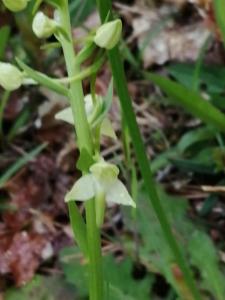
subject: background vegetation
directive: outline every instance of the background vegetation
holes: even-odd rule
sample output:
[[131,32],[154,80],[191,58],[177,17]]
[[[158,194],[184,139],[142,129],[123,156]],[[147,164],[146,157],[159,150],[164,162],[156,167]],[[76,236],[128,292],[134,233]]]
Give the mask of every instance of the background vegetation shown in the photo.
[[[225,245],[224,240],[224,166],[225,156],[224,135],[225,127],[224,106],[225,76],[224,57],[225,23],[221,1],[215,1],[215,5],[209,1],[157,1],[114,1],[115,12],[123,21],[123,40],[120,47],[135,111],[148,154],[151,159],[151,168],[157,182],[157,190],[172,227],[173,232],[192,271],[203,299],[224,300],[225,289],[224,280]],[[87,299],[87,292],[85,263],[73,241],[73,236],[69,225],[67,209],[64,203],[64,195],[79,174],[74,171],[74,159],[79,158],[72,128],[55,120],[54,114],[66,105],[66,100],[43,88],[34,86],[22,88],[12,93],[0,91],[0,141],[1,145],[0,174],[0,283],[1,297],[6,300],[47,299]],[[119,164],[122,174],[121,178],[126,184],[137,204],[137,209],[112,207],[108,208],[102,233],[105,272],[113,300],[130,299],[193,299],[183,277],[162,234],[158,220],[148,200],[126,126],[120,116],[120,104],[115,96],[110,115],[119,140],[113,142],[105,138],[102,148],[103,155],[109,161]],[[65,75],[64,63],[59,49],[43,49],[31,30],[32,15],[29,10],[13,15],[0,4],[0,60],[14,62],[14,57],[18,57],[31,66],[50,75]],[[75,39],[82,39],[86,32],[98,26],[99,22],[95,1],[70,0],[70,10],[74,31],[75,47],[79,47]],[[97,79],[98,93],[105,94],[111,77],[109,65],[105,64]],[[44,6],[44,10],[51,15],[49,8]],[[88,92],[88,84],[83,87]]]

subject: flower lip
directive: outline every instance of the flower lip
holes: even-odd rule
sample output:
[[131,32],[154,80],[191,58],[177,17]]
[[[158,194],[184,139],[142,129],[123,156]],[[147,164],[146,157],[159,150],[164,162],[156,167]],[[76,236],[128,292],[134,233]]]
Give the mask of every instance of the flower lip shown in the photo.
[[112,181],[118,178],[119,170],[115,165],[108,163],[103,160],[101,161],[94,164],[90,167],[90,172],[96,177],[105,181]]

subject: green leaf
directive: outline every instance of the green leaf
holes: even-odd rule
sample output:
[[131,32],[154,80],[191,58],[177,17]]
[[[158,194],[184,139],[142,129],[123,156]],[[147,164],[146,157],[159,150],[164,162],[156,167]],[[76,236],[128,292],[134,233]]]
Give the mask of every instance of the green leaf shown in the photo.
[[25,71],[28,76],[41,85],[42,85],[59,94],[66,96],[68,96],[68,90],[62,85],[58,83],[53,79],[42,73],[34,70],[21,61],[20,59],[16,58],[16,60],[21,69],[22,69]]
[[83,219],[75,202],[73,201],[72,201],[68,203],[69,212],[71,228],[72,228],[74,236],[79,247],[85,257],[88,257],[87,235],[86,229],[86,225]]
[[[105,276],[106,298],[108,300],[137,300],[135,299],[148,300],[149,298],[149,294],[151,286],[155,277],[147,275],[142,279],[136,282],[132,276],[132,271],[133,265],[131,259],[128,257],[121,262],[116,262],[113,256],[110,255],[103,257],[103,267]],[[87,290],[88,272],[87,265],[81,265],[76,257],[76,248],[66,248],[61,251],[60,258],[65,275],[68,283],[75,284],[78,289],[80,297],[87,297]]]
[[189,112],[200,119],[208,124],[212,125],[221,131],[225,132],[225,115],[212,105],[201,97],[198,93],[191,90],[183,86],[182,85],[164,77],[149,73],[147,73],[146,76],[162,89],[169,97],[175,103],[180,105]]
[[88,292],[88,265],[84,263],[85,264],[80,264],[80,260],[76,259],[79,257],[79,253],[75,247],[67,247],[61,250],[59,260],[60,262],[65,276],[66,282],[73,285],[77,288],[79,297],[78,298],[78,299],[82,299],[86,296],[87,298]]
[[[224,80],[225,74],[225,70],[224,66],[218,65],[202,65],[202,66],[199,72],[199,83],[200,85],[204,85],[204,89],[206,89],[206,92],[210,94],[210,95],[221,94],[225,89],[225,84]],[[194,64],[184,63],[176,63],[168,66],[168,70],[169,74],[173,76],[176,80],[189,89],[193,87],[194,83],[195,66]]]
[[203,128],[198,128],[190,131],[183,135],[177,145],[178,148],[181,153],[185,152],[186,150],[194,144],[204,141],[207,141],[205,142],[209,143],[209,141],[214,139],[216,134],[215,130],[211,129],[213,128],[205,127],[201,127]]
[[215,174],[221,171],[223,171],[224,167],[223,161],[224,159],[224,150],[218,147],[206,147],[200,151],[196,155],[189,159],[186,159],[181,157],[171,158],[170,160],[172,163],[183,171],[187,171],[196,172],[202,174]]
[[225,12],[224,7],[225,3],[224,0],[215,0],[213,1],[214,9],[215,13],[217,22],[220,28],[224,43],[225,46]]
[[178,152],[177,148],[173,147],[175,148],[171,148],[156,156],[157,157],[153,159],[151,163],[151,169],[153,174],[154,174],[161,169],[166,167],[167,165],[171,164],[170,159],[177,157],[178,153]]
[[220,270],[219,271],[218,256],[216,250],[210,238],[205,234],[199,231],[195,231],[191,237],[189,245],[189,249],[191,256],[192,263],[200,270],[203,278],[207,287],[211,289],[217,300],[224,300],[225,290],[224,281],[225,279]]
[[[188,219],[186,214],[188,207],[188,203],[186,199],[179,197],[170,196],[164,192],[161,188],[158,188],[159,195],[162,200],[163,206],[167,213],[173,228],[173,231],[179,243],[182,247],[182,250],[186,257],[189,257],[192,264],[194,266],[198,269],[200,276],[198,284],[202,289],[209,291],[215,296],[215,299],[222,300],[224,297],[224,277],[220,270],[218,260],[218,255],[212,242],[208,236],[202,231],[196,231],[196,226]],[[142,246],[140,249],[140,259],[150,271],[160,273],[165,276],[167,280],[175,289],[179,294],[179,281],[174,280],[174,277],[171,271],[171,267],[174,261],[174,259],[166,242],[161,232],[159,222],[152,208],[147,205],[147,196],[145,190],[141,189],[140,192],[139,197],[141,201],[137,209],[137,220],[138,231],[143,242]],[[181,299],[189,299],[191,298],[185,298],[185,295],[181,293]],[[150,222],[151,226],[148,225]]]
[[7,44],[10,34],[10,27],[8,26],[3,26],[0,30],[0,59],[1,61],[4,56],[5,52],[5,51]]
[[66,283],[64,279],[61,275],[45,276],[41,276],[37,275],[28,283],[24,286],[20,288],[12,288],[7,291],[4,295],[4,300],[62,300],[60,299],[72,300],[75,298],[76,292],[73,286]]
[[[179,282],[176,281],[171,271],[172,270],[172,266],[175,262],[174,257],[162,233],[158,219],[153,209],[148,205],[146,192],[144,188],[139,191],[139,204],[137,207],[137,228],[143,243],[139,250],[140,258],[141,262],[147,267],[150,272],[162,274],[166,279],[183,299],[192,299],[188,297],[189,293],[183,295]],[[167,216],[173,229],[173,233],[181,247],[183,255],[187,256],[186,249],[184,246],[184,242],[188,239],[189,235],[192,230],[192,227],[185,215],[188,203],[184,198],[170,196],[163,191],[159,186],[157,190],[162,202],[163,207],[167,213]]]

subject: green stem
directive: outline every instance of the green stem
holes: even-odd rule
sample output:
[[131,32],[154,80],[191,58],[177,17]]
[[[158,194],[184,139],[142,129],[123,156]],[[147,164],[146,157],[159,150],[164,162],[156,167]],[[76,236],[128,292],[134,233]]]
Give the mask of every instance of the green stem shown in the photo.
[[[193,295],[194,299],[199,300],[201,299],[201,297],[195,283],[190,270],[172,232],[168,219],[158,196],[155,184],[151,170],[149,160],[145,152],[145,147],[137,123],[128,89],[123,65],[118,47],[116,47],[108,52],[110,62],[115,84],[123,112],[130,133],[137,159],[149,198],[160,223],[163,234],[174,255],[174,258],[177,262],[183,274],[185,280],[189,288]],[[111,9],[111,0],[97,0],[97,3],[102,23],[106,16]]]
[[89,300],[104,300],[104,291],[103,276],[101,252],[100,245],[101,245],[100,236],[100,231],[97,227],[96,222],[95,200],[91,200],[85,203],[85,207],[86,211],[87,233],[88,244],[89,252],[90,268],[89,289],[90,293],[89,296]]
[[[95,211],[95,199],[87,201],[85,206],[86,210],[87,238],[89,261],[90,278],[89,279],[89,290],[90,300],[103,300],[104,285],[103,281],[102,266],[100,235],[98,228],[97,230]],[[70,83],[70,101],[75,123],[75,127],[80,151],[83,149],[87,151],[90,155],[94,154],[93,142],[92,141],[91,134],[85,111],[83,89],[81,80]],[[80,65],[76,63],[76,60],[71,32],[71,28],[68,4],[68,0],[64,0],[60,10],[60,14],[62,25],[66,32],[69,38],[65,38],[62,34],[60,37],[60,42],[61,42],[65,58],[67,68],[68,76],[71,77],[75,76],[80,73]],[[70,215],[76,217],[72,207],[70,205]]]

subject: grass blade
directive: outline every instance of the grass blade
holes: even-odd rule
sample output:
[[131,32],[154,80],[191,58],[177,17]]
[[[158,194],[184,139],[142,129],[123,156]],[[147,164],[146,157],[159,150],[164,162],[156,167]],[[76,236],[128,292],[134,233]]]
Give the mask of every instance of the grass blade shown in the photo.
[[4,57],[5,51],[10,34],[10,27],[8,26],[3,26],[0,30],[0,60]]
[[225,4],[224,0],[214,0],[213,2],[215,14],[216,16],[216,20],[220,28],[224,44],[225,46],[225,15],[224,4]]
[[34,149],[30,152],[26,154],[9,167],[6,171],[0,178],[0,188],[2,188],[9,179],[17,172],[23,167],[31,160],[37,156],[47,145],[45,142],[44,144],[40,145]]
[[[132,102],[129,93],[123,65],[118,47],[116,47],[108,52],[110,62],[114,80],[120,102],[127,125],[128,126],[137,159],[147,192],[152,205],[160,223],[163,234],[171,250],[174,255],[174,259],[178,264],[183,274],[185,280],[193,295],[194,299],[199,300],[201,298],[191,273],[186,263],[186,262],[173,234],[170,224],[160,201],[150,167],[148,158],[145,151],[145,148],[132,106]],[[112,7],[110,0],[97,0],[97,3],[102,23],[105,19]]]
[[155,83],[157,85],[170,97],[171,101],[173,101],[177,104],[181,105],[185,109],[195,116],[202,120],[204,122],[208,124],[212,125],[220,131],[225,132],[225,115],[207,101],[202,98],[199,93],[189,89],[180,84],[161,76],[149,73],[145,73],[145,76]]

